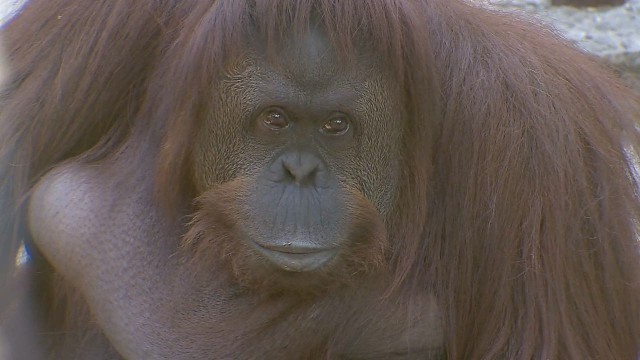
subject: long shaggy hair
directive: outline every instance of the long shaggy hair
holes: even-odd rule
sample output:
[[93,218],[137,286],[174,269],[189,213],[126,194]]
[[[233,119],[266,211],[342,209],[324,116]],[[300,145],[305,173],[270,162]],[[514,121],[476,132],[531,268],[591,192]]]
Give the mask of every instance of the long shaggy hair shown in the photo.
[[73,157],[90,163],[114,151],[134,130],[159,147],[155,180],[161,205],[176,210],[196,197],[191,183],[190,140],[206,117],[221,74],[247,50],[241,46],[259,33],[274,59],[284,35],[305,33],[312,22],[320,22],[347,64],[363,49],[371,50],[397,78],[403,90],[408,121],[404,137],[402,173],[394,219],[385,226],[392,249],[389,265],[394,275],[393,287],[405,291],[430,290],[435,294],[442,312],[447,356],[451,359],[636,359],[640,348],[639,257],[636,233],[640,204],[632,154],[640,153],[636,120],[640,118],[640,100],[596,61],[574,49],[540,25],[452,0],[150,0],[91,1],[33,0],[4,32],[12,71],[2,99],[0,146],[0,262],[4,285],[11,280],[16,253],[23,242],[30,244],[24,205],[33,184],[56,164]]

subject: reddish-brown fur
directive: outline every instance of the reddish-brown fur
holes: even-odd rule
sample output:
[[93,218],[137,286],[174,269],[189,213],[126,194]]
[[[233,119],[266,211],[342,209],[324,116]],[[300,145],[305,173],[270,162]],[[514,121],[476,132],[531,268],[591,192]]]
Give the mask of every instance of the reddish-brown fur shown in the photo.
[[[351,231],[362,235],[353,237],[367,240],[366,242],[353,244],[343,251],[339,265],[330,267],[324,271],[320,268],[310,280],[307,274],[270,272],[266,277],[267,268],[263,265],[266,261],[250,251],[248,245],[234,240],[242,237],[235,233],[237,226],[234,222],[242,218],[243,210],[237,200],[247,196],[249,185],[247,179],[238,179],[221,185],[206,193],[197,201],[198,209],[184,237],[184,257],[189,262],[192,273],[198,276],[201,272],[206,278],[215,267],[222,274],[228,273],[224,270],[230,268],[233,280],[265,295],[286,291],[303,295],[324,293],[329,289],[335,289],[345,286],[354,285],[365,275],[385,267],[384,254],[388,247],[385,227],[375,208],[356,191],[352,191],[357,202],[350,207],[350,218],[355,220]],[[347,278],[343,277],[345,273],[351,275]]]
[[[354,40],[375,45],[377,53],[402,82],[412,137],[406,140],[398,214],[386,229],[392,249],[389,263],[395,290],[431,289],[442,311],[448,359],[637,359],[640,344],[639,261],[635,224],[640,208],[632,162],[624,148],[638,152],[639,140],[635,122],[640,116],[640,100],[593,59],[569,47],[543,27],[521,19],[493,13],[453,0],[355,0],[349,1],[273,0],[256,2],[257,26],[274,45],[284,32],[306,29],[314,5],[326,23],[328,32],[346,59],[354,56]],[[92,1],[35,0],[4,30],[12,73],[2,103],[0,163],[0,220],[2,289],[15,282],[14,258],[22,241],[30,242],[23,206],[35,181],[55,165],[76,155],[88,163],[113,152],[128,134],[133,123],[148,123],[148,141],[163,141],[155,181],[164,207],[174,211],[196,195],[190,183],[189,141],[200,123],[219,70],[243,51],[235,47],[249,34],[246,1],[144,1],[134,0]],[[37,254],[34,262],[40,271],[31,274],[46,296],[39,305],[47,315],[89,327],[88,315],[74,313],[56,302],[69,290],[54,289],[52,271]],[[263,303],[265,312],[281,308]],[[175,88],[190,90],[175,94]]]

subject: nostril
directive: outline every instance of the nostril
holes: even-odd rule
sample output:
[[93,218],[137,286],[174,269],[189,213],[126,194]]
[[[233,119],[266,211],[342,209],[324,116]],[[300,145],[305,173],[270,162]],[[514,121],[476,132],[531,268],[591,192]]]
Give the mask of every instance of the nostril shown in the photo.
[[287,179],[292,181],[296,181],[296,177],[295,173],[287,163],[286,161],[283,161],[282,164],[284,174]]
[[312,182],[316,175],[318,171],[318,165],[316,162],[310,163],[301,162],[295,165],[288,161],[284,160],[282,162],[282,166],[284,174],[287,179],[300,185]]

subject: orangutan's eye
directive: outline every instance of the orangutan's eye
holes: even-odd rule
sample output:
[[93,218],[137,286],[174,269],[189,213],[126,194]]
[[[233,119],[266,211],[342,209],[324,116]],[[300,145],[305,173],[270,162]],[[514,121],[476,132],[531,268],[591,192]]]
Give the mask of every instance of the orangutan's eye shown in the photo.
[[269,108],[261,113],[259,117],[262,122],[264,126],[271,130],[275,131],[284,129],[288,127],[290,123],[288,118],[282,109],[278,108]]
[[349,119],[344,114],[340,114],[332,117],[324,123],[321,129],[322,132],[329,135],[342,135],[349,131],[350,126]]

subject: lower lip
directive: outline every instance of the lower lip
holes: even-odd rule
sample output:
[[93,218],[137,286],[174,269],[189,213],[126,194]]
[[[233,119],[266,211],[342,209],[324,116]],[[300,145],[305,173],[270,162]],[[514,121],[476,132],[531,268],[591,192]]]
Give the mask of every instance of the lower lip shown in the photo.
[[297,252],[293,248],[290,253],[267,248],[259,244],[255,243],[256,247],[260,253],[275,265],[284,270],[294,272],[303,272],[312,271],[320,268],[329,263],[334,258],[337,253],[337,249],[331,249],[308,252]]

